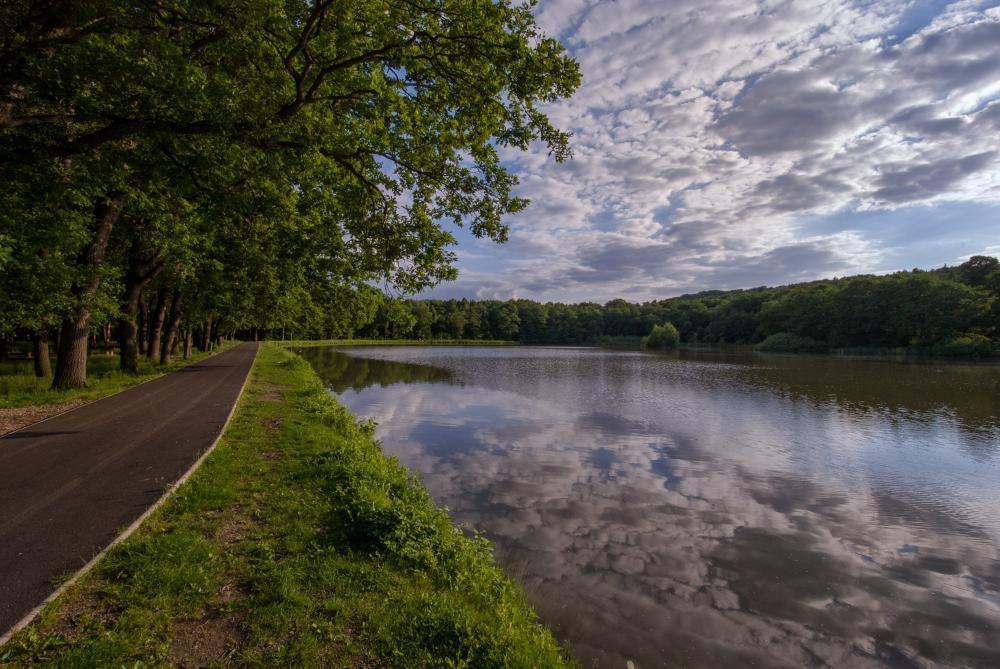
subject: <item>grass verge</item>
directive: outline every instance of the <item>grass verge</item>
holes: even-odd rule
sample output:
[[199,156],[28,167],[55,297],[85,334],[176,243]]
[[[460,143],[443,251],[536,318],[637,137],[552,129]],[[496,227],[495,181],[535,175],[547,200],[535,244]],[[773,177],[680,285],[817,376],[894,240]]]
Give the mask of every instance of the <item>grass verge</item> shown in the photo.
[[259,352],[248,388],[224,437],[200,470],[130,538],[109,553],[95,568],[0,650],[0,665],[5,667],[184,666],[408,667],[473,668],[576,666],[539,622],[519,589],[495,566],[489,542],[464,536],[405,468],[383,455],[370,430],[331,398],[306,361],[278,346],[264,345]]
[[293,340],[273,342],[284,346],[298,347],[319,346],[464,346],[517,346],[520,342],[505,340],[438,339],[413,340],[405,339],[394,340],[390,339],[343,339],[341,340]]
[[[189,360],[176,359],[171,364],[162,366],[142,356],[138,375],[120,372],[118,355],[92,354],[88,361],[88,384],[85,388],[66,390],[51,390],[52,377],[41,378],[34,376],[32,360],[9,361],[0,364],[0,409],[42,405],[55,405],[83,400],[90,401],[118,392],[128,387],[157,377],[208,357],[211,353],[195,352]],[[233,346],[237,342],[228,342],[214,352],[219,352]]]

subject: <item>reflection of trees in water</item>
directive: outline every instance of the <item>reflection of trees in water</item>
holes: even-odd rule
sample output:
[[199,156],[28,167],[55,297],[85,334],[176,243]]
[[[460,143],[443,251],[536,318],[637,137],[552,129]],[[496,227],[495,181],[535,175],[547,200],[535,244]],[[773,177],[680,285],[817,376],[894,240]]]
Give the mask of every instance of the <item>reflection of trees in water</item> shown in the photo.
[[337,350],[323,347],[305,347],[295,351],[310,363],[329,388],[338,393],[351,389],[361,389],[373,386],[385,386],[397,383],[455,383],[454,375],[450,371],[427,365],[354,357]]
[[[733,373],[749,386],[781,394],[796,400],[807,400],[815,406],[833,406],[854,414],[885,413],[910,421],[921,421],[940,414],[950,415],[963,430],[976,434],[999,429],[1000,419],[1000,366],[989,364],[963,364],[908,362],[889,360],[866,360],[809,356],[723,354],[684,351],[681,360],[691,361],[744,363],[748,365],[726,375],[726,384],[731,383]],[[718,377],[717,368],[707,372]],[[719,379],[707,378],[711,382]]]
[[[467,353],[437,359],[470,387],[396,386],[352,394],[353,409],[377,419],[384,448],[419,473],[437,500],[450,508],[454,516],[495,540],[500,561],[525,587],[542,616],[585,660],[620,668],[630,658],[640,666],[815,666],[876,668],[938,662],[971,667],[998,667],[997,590],[1000,579],[989,503],[992,469],[978,474],[959,463],[907,457],[901,445],[953,449],[952,438],[970,456],[996,448],[997,419],[989,389],[1000,379],[1000,368],[729,354],[648,355],[520,348],[500,355]],[[930,486],[923,475],[940,482],[972,477],[958,487]],[[866,448],[887,454],[890,472],[879,469],[886,461],[868,459]],[[801,440],[794,449],[780,448],[781,434]],[[395,357],[422,353],[396,350]],[[969,435],[972,425],[988,432]]]

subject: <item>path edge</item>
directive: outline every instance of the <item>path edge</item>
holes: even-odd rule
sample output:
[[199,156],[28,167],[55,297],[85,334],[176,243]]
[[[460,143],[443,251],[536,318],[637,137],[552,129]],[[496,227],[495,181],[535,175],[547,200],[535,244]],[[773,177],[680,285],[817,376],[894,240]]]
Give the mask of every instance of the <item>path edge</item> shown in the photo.
[[[0,440],[16,433],[36,426],[47,421],[69,413],[76,410],[121,394],[130,390],[152,382],[190,366],[199,364],[231,349],[224,349],[210,352],[205,358],[176,369],[123,388],[113,393],[87,401],[83,404],[72,407],[48,416],[5,433],[0,434]],[[0,636],[0,647],[6,642],[7,636]],[[240,342],[238,346],[250,342]]]
[[[45,608],[72,587],[114,548],[128,538],[188,480],[214,450],[224,436],[239,405],[256,366],[261,345],[257,343],[254,356],[241,388],[219,433],[210,445],[178,479],[169,485],[161,496],[104,548],[95,555],[40,603],[0,636],[0,649],[4,646],[14,635],[32,623]],[[156,379],[150,379],[130,388],[146,383]],[[40,422],[56,416],[50,416]],[[95,402],[106,398],[98,398]]]

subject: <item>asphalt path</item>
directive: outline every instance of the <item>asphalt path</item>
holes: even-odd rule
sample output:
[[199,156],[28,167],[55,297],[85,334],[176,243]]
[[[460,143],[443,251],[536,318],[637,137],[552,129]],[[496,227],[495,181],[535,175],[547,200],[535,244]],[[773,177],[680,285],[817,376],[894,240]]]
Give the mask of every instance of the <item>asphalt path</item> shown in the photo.
[[54,592],[60,579],[79,570],[158,500],[170,485],[182,477],[219,436],[243,387],[258,347],[253,343],[245,343],[200,362],[20,430],[0,438],[0,637]]

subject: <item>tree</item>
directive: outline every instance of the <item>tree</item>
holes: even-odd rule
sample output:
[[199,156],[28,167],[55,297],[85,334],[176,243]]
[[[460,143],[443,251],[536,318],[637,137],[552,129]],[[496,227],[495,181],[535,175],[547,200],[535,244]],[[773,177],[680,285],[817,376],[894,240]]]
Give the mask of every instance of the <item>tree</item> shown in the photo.
[[677,328],[671,323],[667,323],[663,325],[654,326],[651,332],[644,340],[645,347],[650,349],[665,350],[669,350],[677,348],[680,338]]
[[[508,232],[502,218],[528,204],[510,193],[516,180],[501,164],[498,151],[544,141],[557,161],[569,156],[568,135],[553,127],[538,105],[569,95],[579,83],[578,68],[556,41],[538,33],[529,5],[483,0],[375,0],[266,2],[251,0],[192,3],[180,0],[71,3],[58,0],[15,0],[0,10],[0,28],[15,37],[0,49],[0,174],[21,206],[3,213],[5,223],[25,216],[38,195],[70,204],[67,211],[46,221],[45,234],[74,242],[64,261],[70,280],[61,293],[71,305],[61,309],[62,335],[54,386],[73,387],[86,383],[86,343],[92,314],[109,277],[124,276],[121,325],[129,348],[137,294],[150,282],[148,263],[179,263],[182,270],[202,274],[183,290],[199,290],[198,298],[181,302],[214,326],[261,317],[261,304],[297,310],[291,296],[308,300],[307,277],[346,286],[379,279],[408,294],[454,276],[453,237],[440,223],[467,225],[475,235],[503,242]],[[282,244],[270,255],[256,253],[244,227],[283,233]],[[269,288],[270,300],[246,295],[274,277],[289,283]],[[127,258],[136,239],[140,250],[134,268],[113,267],[115,258]],[[178,234],[161,234],[171,218]],[[234,280],[252,273],[250,285]]]
[[995,257],[980,255],[976,255],[971,257],[965,262],[958,266],[957,271],[958,278],[964,283],[974,286],[986,286],[989,276],[1000,268],[1000,261]]

